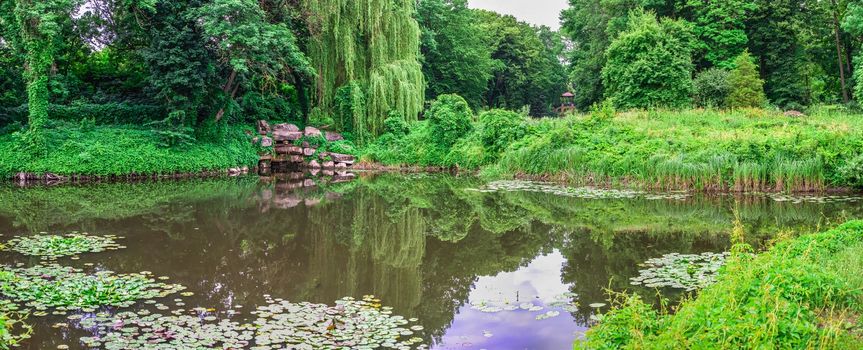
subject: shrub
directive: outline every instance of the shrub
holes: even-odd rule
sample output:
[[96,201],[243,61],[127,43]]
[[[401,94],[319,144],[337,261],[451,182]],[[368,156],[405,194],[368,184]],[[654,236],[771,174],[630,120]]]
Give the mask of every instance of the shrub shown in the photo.
[[744,51],[735,61],[735,67],[729,74],[728,80],[730,91],[726,103],[729,108],[762,107],[766,101],[764,90],[764,81],[760,78],[757,67],[748,51]]
[[712,107],[723,108],[730,92],[730,88],[728,80],[730,75],[728,71],[720,68],[712,68],[698,74],[693,81],[693,93],[694,103],[700,107]]
[[608,97],[620,108],[680,107],[688,105],[691,97],[693,65],[691,55],[693,41],[690,27],[683,22],[664,19],[659,22],[654,13],[637,10],[630,13],[626,30],[619,35],[610,45],[606,52],[607,63],[602,72],[603,79]]
[[448,148],[455,144],[458,140],[467,134],[473,129],[471,124],[472,114],[470,107],[462,97],[454,94],[440,95],[425,114],[429,122],[431,141],[438,146],[444,148]]
[[397,137],[401,137],[407,135],[410,131],[410,126],[401,115],[396,112],[391,112],[389,117],[384,120],[384,132],[389,133]]
[[863,188],[863,154],[862,154],[848,161],[844,166],[840,168],[839,172],[841,177],[844,182],[850,186],[857,188]]
[[524,118],[523,116],[511,111],[496,109],[481,113],[479,118],[481,131],[480,133],[483,146],[491,152],[495,153],[499,153],[505,150],[511,143],[524,137],[527,131]]

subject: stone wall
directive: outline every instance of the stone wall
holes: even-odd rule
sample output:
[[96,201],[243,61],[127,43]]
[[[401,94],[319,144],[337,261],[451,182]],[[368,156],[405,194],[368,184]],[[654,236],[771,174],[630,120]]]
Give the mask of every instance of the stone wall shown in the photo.
[[268,151],[261,151],[258,167],[259,173],[264,174],[302,169],[345,170],[353,166],[356,160],[352,155],[329,152],[320,150],[321,146],[329,142],[343,140],[342,134],[320,130],[311,126],[302,130],[294,124],[278,124],[271,127],[268,122],[262,120],[257,123],[257,131],[260,136],[252,140]]

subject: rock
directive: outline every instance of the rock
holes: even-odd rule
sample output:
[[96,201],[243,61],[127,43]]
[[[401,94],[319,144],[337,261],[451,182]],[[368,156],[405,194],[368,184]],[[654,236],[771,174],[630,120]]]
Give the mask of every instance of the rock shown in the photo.
[[289,154],[289,153],[291,146],[290,146],[282,144],[275,146],[275,150],[276,154]]
[[275,207],[282,209],[286,209],[295,207],[302,203],[302,199],[292,195],[287,196],[278,198],[274,201]]
[[321,199],[307,198],[304,201],[305,206],[309,207],[314,206],[315,206],[321,203]]
[[253,145],[257,145],[260,141],[260,138],[258,137],[253,137],[252,139],[252,143]]
[[324,134],[326,140],[331,142],[334,141],[344,140],[343,136],[339,133],[326,131]]
[[304,187],[312,187],[316,186],[316,184],[314,180],[308,179],[303,182]]
[[805,117],[807,116],[803,113],[799,111],[794,110],[791,110],[784,112],[784,116],[792,118],[800,118]]
[[316,161],[318,160],[313,160],[309,162],[307,166],[310,168],[317,169],[321,168],[321,165]]
[[307,126],[304,131],[305,136],[310,137],[318,137],[322,136],[322,134],[320,130],[316,128],[309,126]]
[[326,169],[331,169],[335,167],[335,163],[332,161],[325,161],[324,163],[323,161],[322,167]]
[[298,131],[277,130],[273,132],[274,139],[279,142],[288,141],[294,141],[298,140],[302,137],[302,133]]
[[278,131],[289,132],[299,132],[300,130],[296,125],[287,123],[281,123],[283,124],[278,124],[274,126],[273,130],[274,132]]
[[323,160],[324,159],[328,157],[329,156],[329,152],[323,152],[319,153],[319,158]]
[[241,173],[241,169],[239,168],[231,168],[229,169],[228,170],[228,174],[231,176],[236,176],[240,174]]
[[303,150],[303,154],[306,156],[311,156],[315,154],[316,150],[312,148],[304,148]]
[[310,169],[309,174],[314,177],[319,176],[317,175],[321,172],[320,171],[319,169]]
[[322,174],[325,176],[333,176],[335,174],[333,170],[323,170]]
[[305,178],[305,176],[303,172],[298,171],[294,171],[289,174],[289,178],[293,180],[300,180]]
[[352,165],[355,161],[355,157],[351,155],[342,154],[334,153],[330,153],[329,155],[334,162],[340,163],[344,163],[350,165]]
[[345,163],[343,163],[339,162],[341,163],[336,163],[335,166],[336,169],[344,169],[348,168],[348,165]]
[[241,169],[242,173],[248,173],[249,171],[249,167],[247,166],[243,166]]
[[290,162],[295,163],[302,163],[303,161],[303,157],[300,155],[294,155],[290,157]]
[[304,154],[303,149],[302,147],[294,146],[289,146],[288,151],[289,154],[294,155],[302,155]]
[[310,146],[309,142],[305,141],[303,142],[302,142],[301,146],[304,148],[309,148]]
[[261,135],[266,135],[271,132],[271,128],[269,124],[266,120],[259,120],[257,124],[258,133]]
[[272,147],[273,145],[273,139],[269,137],[265,136],[264,136],[260,139],[260,143],[262,147]]

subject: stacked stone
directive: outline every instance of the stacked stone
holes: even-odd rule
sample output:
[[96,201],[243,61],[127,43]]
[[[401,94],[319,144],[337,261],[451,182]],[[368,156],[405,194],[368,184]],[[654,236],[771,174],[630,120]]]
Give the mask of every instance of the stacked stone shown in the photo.
[[[263,136],[257,141],[264,147],[273,147],[275,155],[263,152],[260,156],[259,167],[262,173],[269,173],[271,163],[287,163],[297,167],[315,169],[347,169],[355,163],[355,157],[350,155],[326,152],[318,153],[317,146],[306,141],[297,147],[296,142],[304,138],[323,137],[329,142],[343,140],[342,135],[334,132],[325,132],[313,127],[307,127],[301,131],[295,124],[278,124],[271,128],[266,121],[262,120],[258,122],[258,133]],[[317,154],[317,159],[311,157]],[[272,139],[268,136],[272,132]]]

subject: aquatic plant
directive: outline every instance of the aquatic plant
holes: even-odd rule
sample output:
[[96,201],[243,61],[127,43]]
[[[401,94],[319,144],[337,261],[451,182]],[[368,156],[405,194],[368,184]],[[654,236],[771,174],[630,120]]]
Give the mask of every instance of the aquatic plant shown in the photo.
[[118,274],[111,271],[100,271],[90,274],[76,268],[51,264],[49,265],[39,265],[27,268],[9,268],[4,266],[4,273],[0,274],[0,293],[5,297],[37,310],[33,315],[44,316],[48,308],[55,308],[60,312],[79,309],[88,310],[103,306],[129,307],[139,300],[163,297],[184,290],[182,285],[160,283],[149,277],[149,273]]
[[86,233],[71,233],[64,235],[50,235],[42,234],[30,236],[20,236],[12,239],[7,242],[7,249],[26,255],[33,256],[39,256],[48,259],[52,259],[84,253],[94,253],[123,248],[124,247],[116,243],[117,236],[113,235],[97,236],[89,235]]
[[626,199],[641,198],[654,200],[659,199],[670,199],[681,200],[686,199],[688,195],[681,193],[666,193],[662,194],[631,190],[626,190],[606,189],[591,187],[569,187],[551,183],[531,181],[515,180],[503,180],[491,182],[477,191],[484,192],[535,192],[551,194],[555,195],[588,199]]
[[29,314],[19,311],[17,305],[7,300],[0,300],[0,349],[5,350],[17,346],[20,342],[29,338],[32,332],[32,327],[24,322]]
[[81,320],[80,325],[85,328],[97,329],[98,335],[80,339],[88,347],[103,347],[107,349],[137,349],[148,348],[171,349],[206,348],[247,349],[257,350],[281,348],[302,349],[363,349],[390,348],[399,349],[426,348],[420,337],[412,337],[415,331],[422,331],[423,327],[418,325],[408,326],[418,319],[407,320],[403,317],[392,315],[392,308],[380,306],[380,301],[372,296],[366,296],[361,300],[346,298],[336,301],[335,306],[307,303],[294,303],[279,299],[268,299],[267,304],[252,312],[258,318],[252,322],[243,324],[226,319],[218,320],[213,316],[202,317],[195,309],[189,315],[177,314],[169,315],[122,312],[114,316],[99,316]]
[[715,282],[717,272],[724,264],[730,253],[715,253],[708,252],[700,254],[687,254],[671,253],[658,258],[649,259],[642,265],[649,267],[640,271],[640,276],[631,278],[631,285],[643,285],[650,288],[660,288],[667,287],[691,291],[703,288]]

